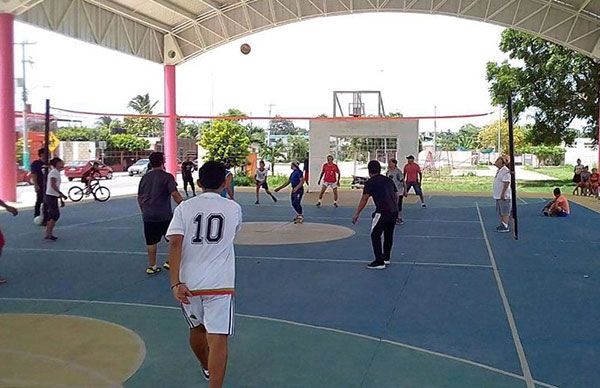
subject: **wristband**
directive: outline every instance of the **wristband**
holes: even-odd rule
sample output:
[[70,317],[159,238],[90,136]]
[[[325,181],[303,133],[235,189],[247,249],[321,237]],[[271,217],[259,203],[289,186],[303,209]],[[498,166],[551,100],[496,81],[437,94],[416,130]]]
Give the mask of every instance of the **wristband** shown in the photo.
[[171,290],[172,290],[180,285],[184,284],[183,282],[179,282],[171,286]]

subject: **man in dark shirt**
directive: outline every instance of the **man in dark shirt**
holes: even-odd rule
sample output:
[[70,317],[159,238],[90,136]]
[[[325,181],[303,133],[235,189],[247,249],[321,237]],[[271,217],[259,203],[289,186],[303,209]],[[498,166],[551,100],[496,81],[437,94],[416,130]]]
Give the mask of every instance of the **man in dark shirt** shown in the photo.
[[[371,232],[371,238],[374,252],[375,260],[366,267],[372,269],[385,269],[386,265],[390,263],[391,252],[393,243],[394,231],[399,210],[398,211],[397,191],[396,186],[391,179],[381,174],[381,165],[377,160],[369,161],[368,168],[370,178],[365,184],[363,194],[352,220],[353,224],[357,223],[361,212],[367,204],[370,197],[372,197],[376,207],[373,217]],[[381,239],[382,233],[384,237],[383,248]]]
[[[164,154],[161,152],[153,152],[149,157],[151,170],[143,176],[140,182],[138,190],[138,203],[142,213],[144,225],[144,232],[147,248],[149,265],[145,271],[149,275],[159,273],[161,269],[157,265],[157,245],[166,234],[172,217],[171,198],[178,204],[182,202],[183,198],[177,189],[177,184],[173,175],[164,171]],[[165,262],[163,266],[165,269],[169,269],[169,263]]]
[[187,160],[182,163],[181,166],[183,182],[184,190],[186,195],[189,199],[188,188],[187,189],[189,183],[192,191],[193,196],[196,196],[195,190],[195,186],[193,180],[193,171],[197,170],[193,162],[191,157],[188,156]]
[[45,190],[45,148],[38,149],[38,159],[32,162],[30,166],[31,177],[31,181],[34,185],[35,190],[36,194],[36,200],[34,210],[34,218],[40,216],[41,212],[41,207],[43,203],[43,199]]

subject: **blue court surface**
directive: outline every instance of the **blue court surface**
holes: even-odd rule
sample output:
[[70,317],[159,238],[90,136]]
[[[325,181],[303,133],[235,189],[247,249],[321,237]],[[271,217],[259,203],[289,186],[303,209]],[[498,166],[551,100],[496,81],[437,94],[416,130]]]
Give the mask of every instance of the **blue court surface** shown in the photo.
[[[510,234],[498,234],[494,203],[490,198],[433,196],[424,210],[414,203],[405,205],[405,224],[397,228],[391,265],[385,271],[371,271],[364,268],[371,259],[369,208],[357,226],[351,225],[352,207],[317,207],[305,201],[306,224],[297,226],[300,234],[313,223],[331,224],[352,229],[356,233],[347,239],[316,243],[236,246],[237,261],[236,334],[231,340],[226,387],[600,387],[600,259],[599,214],[573,203],[569,219],[551,219],[540,216],[542,199],[528,199],[519,203],[520,239],[515,242]],[[187,328],[178,305],[172,300],[167,271],[151,277],[145,274],[146,258],[140,217],[134,197],[65,207],[54,243],[42,240],[42,230],[31,222],[31,211],[23,211],[16,219],[1,213],[0,223],[8,242],[0,262],[0,272],[10,281],[0,287],[0,361],[19,357],[24,361],[9,368],[0,366],[0,386],[77,386],[88,380],[87,386],[166,387],[205,387],[197,362],[187,344]],[[238,193],[246,222],[289,222],[293,216],[287,195],[281,194],[279,204],[266,203],[256,207],[251,193]],[[106,323],[110,329],[88,340],[87,324]],[[48,367],[48,371],[30,370],[24,366],[38,361]],[[63,347],[52,344],[67,325]],[[65,319],[52,327],[48,317]],[[112,338],[117,332],[132,343]],[[163,261],[167,244],[159,246]],[[276,240],[278,229],[269,232]]]

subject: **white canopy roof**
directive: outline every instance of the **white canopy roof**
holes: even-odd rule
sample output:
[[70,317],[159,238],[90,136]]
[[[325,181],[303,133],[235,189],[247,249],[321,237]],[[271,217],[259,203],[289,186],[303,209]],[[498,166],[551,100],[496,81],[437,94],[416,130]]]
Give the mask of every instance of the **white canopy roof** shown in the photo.
[[574,49],[591,57],[600,58],[600,0],[232,0],[1,0],[0,12],[13,12],[19,20],[72,37],[159,63],[178,64],[225,43],[253,33],[283,24],[321,16],[371,12],[406,12],[447,15],[482,21],[522,30]]

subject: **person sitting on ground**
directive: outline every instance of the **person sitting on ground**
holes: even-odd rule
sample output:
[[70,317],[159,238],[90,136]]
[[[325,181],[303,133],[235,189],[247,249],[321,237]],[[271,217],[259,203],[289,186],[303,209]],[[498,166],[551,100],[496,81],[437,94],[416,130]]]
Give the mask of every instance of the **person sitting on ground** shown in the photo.
[[592,170],[592,174],[590,175],[590,179],[589,184],[590,182],[590,187],[591,195],[598,197],[598,189],[600,185],[600,175],[597,168],[593,168]]
[[590,180],[591,174],[589,171],[589,167],[587,166],[586,165],[580,175],[580,177],[581,181],[579,182],[578,187],[580,190],[580,195],[588,195],[590,190]]
[[567,217],[570,213],[570,206],[565,196],[562,195],[559,187],[555,188],[553,193],[555,198],[544,207],[543,212],[544,216],[559,217]]
[[87,195],[91,194],[92,189],[91,186],[92,181],[98,178],[100,174],[99,162],[93,162],[92,166],[87,170],[83,174],[81,179],[82,183],[85,183],[86,187],[85,193]]

